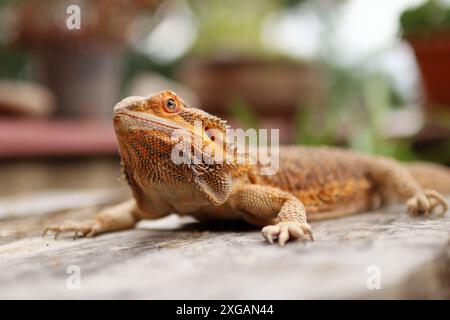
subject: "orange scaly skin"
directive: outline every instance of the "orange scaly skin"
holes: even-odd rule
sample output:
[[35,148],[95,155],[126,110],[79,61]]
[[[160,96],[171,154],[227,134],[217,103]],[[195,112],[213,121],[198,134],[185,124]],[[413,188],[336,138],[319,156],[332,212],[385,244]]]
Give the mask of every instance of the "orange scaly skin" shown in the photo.
[[[158,219],[174,212],[180,215],[190,215],[201,220],[244,219],[254,225],[263,227],[262,234],[270,244],[276,237],[282,246],[290,239],[312,238],[311,229],[307,221],[339,217],[371,209],[395,200],[405,201],[410,213],[429,215],[441,207],[442,215],[448,207],[444,197],[437,191],[450,192],[450,170],[442,166],[426,164],[403,165],[394,160],[336,148],[288,146],[280,148],[280,169],[274,176],[259,175],[258,165],[240,164],[236,161],[226,164],[200,162],[195,164],[175,164],[171,159],[171,153],[176,143],[171,136],[176,129],[200,137],[201,147],[219,148],[221,141],[208,135],[208,129],[215,129],[225,133],[227,126],[224,121],[201,110],[187,106],[176,94],[170,91],[165,91],[149,97],[132,97],[125,99],[115,106],[113,120],[119,145],[124,175],[130,187],[133,196],[131,200],[103,211],[94,219],[83,223],[67,222],[60,226],[49,227],[44,231],[63,232],[74,232],[76,236],[91,236],[101,233],[132,228],[140,219]],[[194,121],[202,121],[202,130],[198,133],[194,129]],[[204,149],[192,144],[191,151]]]

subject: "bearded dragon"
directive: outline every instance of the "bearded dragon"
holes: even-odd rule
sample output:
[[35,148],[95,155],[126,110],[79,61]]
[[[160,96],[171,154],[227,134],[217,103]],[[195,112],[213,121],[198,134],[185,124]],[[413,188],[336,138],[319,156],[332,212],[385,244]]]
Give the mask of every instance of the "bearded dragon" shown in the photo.
[[[188,152],[202,152],[207,147],[217,151],[222,149],[223,139],[216,139],[208,133],[212,128],[222,134],[229,128],[225,121],[202,110],[189,106],[172,91],[164,91],[148,97],[129,97],[118,103],[114,109],[113,122],[119,146],[124,176],[131,190],[132,199],[101,211],[94,219],[83,222],[68,221],[45,229],[43,233],[54,232],[55,237],[62,232],[73,232],[75,236],[92,236],[102,233],[133,228],[137,222],[143,219],[158,219],[172,213],[192,216],[200,220],[217,221],[241,219],[261,228],[263,236],[270,244],[276,240],[281,245],[292,239],[314,240],[309,221],[340,217],[372,209],[396,200],[404,201],[409,212],[414,215],[444,214],[448,208],[445,198],[437,191],[450,194],[450,170],[444,166],[426,163],[406,165],[389,158],[365,154],[343,149],[326,147],[281,146],[279,150],[279,170],[273,175],[261,175],[258,169],[259,163],[238,163],[235,158],[238,154],[233,151],[226,151],[231,160],[226,163],[207,163],[200,157],[196,163],[173,163],[173,151],[180,138],[174,138],[174,131],[183,132],[201,140],[200,145],[189,145]],[[201,121],[200,130],[195,130],[195,121]]]

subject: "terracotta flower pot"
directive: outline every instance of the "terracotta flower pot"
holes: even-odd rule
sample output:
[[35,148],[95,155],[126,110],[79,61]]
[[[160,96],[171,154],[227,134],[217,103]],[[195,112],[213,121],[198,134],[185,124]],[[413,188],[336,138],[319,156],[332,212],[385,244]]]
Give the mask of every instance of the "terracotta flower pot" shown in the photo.
[[427,36],[407,36],[406,38],[413,48],[421,74],[425,91],[427,106],[445,106],[450,107],[450,32],[438,33]]

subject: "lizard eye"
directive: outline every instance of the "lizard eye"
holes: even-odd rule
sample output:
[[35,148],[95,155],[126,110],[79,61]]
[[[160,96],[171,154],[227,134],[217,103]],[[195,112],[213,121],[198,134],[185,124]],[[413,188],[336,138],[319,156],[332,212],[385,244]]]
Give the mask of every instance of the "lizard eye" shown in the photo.
[[172,99],[168,99],[166,102],[166,107],[169,111],[173,111],[176,107],[176,104],[174,100]]

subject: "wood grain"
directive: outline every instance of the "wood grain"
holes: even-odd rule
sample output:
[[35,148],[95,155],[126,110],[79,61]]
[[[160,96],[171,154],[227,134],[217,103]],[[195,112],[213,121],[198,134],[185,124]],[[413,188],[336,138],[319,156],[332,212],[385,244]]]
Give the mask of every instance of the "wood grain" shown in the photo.
[[[72,219],[88,218],[98,211],[96,207],[0,221],[0,298],[54,298],[59,299],[102,298],[125,299],[274,299],[359,298],[450,298],[450,250],[449,241],[450,217],[425,219],[409,217],[402,205],[380,211],[312,224],[316,242],[292,243],[283,248],[265,243],[259,231],[245,225],[229,225],[223,226],[207,225],[173,215],[161,220],[141,222],[137,229],[99,236],[93,239],[73,240],[67,236],[55,241],[51,237],[41,238],[39,232],[45,223],[62,221],[68,217]],[[81,289],[69,290],[65,284],[69,276],[66,272],[69,265],[78,265],[81,269]],[[379,267],[381,274],[381,289],[369,290],[367,285],[369,265]]]

